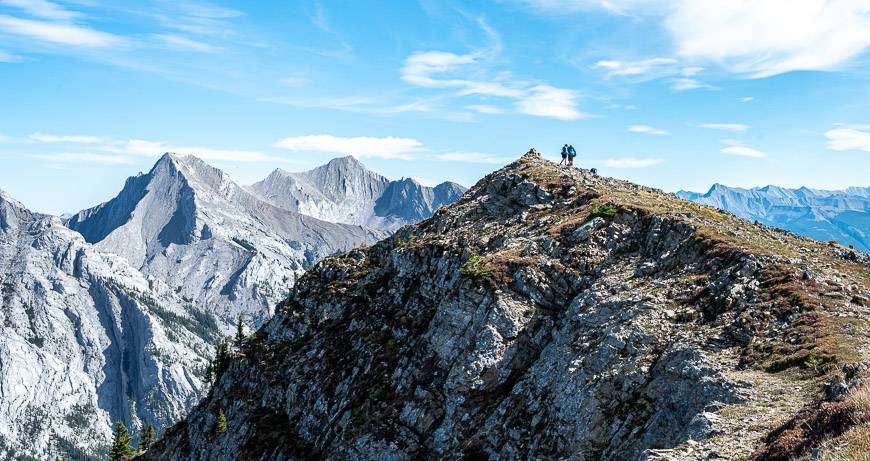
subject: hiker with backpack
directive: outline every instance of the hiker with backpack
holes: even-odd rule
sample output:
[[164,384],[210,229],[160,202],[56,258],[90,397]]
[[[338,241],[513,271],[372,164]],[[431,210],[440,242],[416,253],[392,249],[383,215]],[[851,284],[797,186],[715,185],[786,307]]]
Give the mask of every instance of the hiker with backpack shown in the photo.
[[562,160],[560,161],[559,165],[567,164],[568,152],[568,144],[565,144],[562,148],[561,152],[561,156]]
[[573,145],[569,145],[567,149],[568,153],[568,161],[567,166],[572,167],[574,166],[573,163],[576,156],[576,151]]

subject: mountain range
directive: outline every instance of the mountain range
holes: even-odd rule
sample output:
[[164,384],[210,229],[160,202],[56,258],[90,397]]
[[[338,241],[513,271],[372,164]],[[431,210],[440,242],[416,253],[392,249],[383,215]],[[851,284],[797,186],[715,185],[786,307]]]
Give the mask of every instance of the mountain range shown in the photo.
[[765,224],[781,228],[822,241],[834,240],[845,246],[851,246],[863,252],[870,252],[870,188],[853,187],[835,191],[805,188],[789,189],[775,186],[747,189],[729,187],[716,183],[705,193],[678,191],[676,196],[726,210],[746,219],[759,221]]
[[327,164],[307,172],[293,173],[277,169],[262,181],[256,183],[249,188],[265,200],[280,207],[326,221],[364,226],[387,231],[395,231],[401,226],[416,222],[429,216],[440,206],[453,202],[465,191],[464,187],[452,182],[444,182],[433,188],[422,186],[411,178],[393,181],[368,170],[352,156],[332,160]]
[[[241,317],[243,329],[255,327],[269,318],[275,305],[286,298],[297,277],[324,257],[376,242],[401,226],[424,218],[465,191],[451,182],[430,189],[411,180],[389,181],[348,156],[306,173],[277,172],[252,188],[240,186],[222,171],[195,157],[167,153],[147,172],[129,178],[116,198],[63,219],[30,211],[6,194],[0,194],[0,269],[4,331],[0,338],[0,457],[71,455],[79,459],[97,455],[110,443],[112,422],[120,420],[135,430],[148,422],[161,429],[181,418],[202,395],[206,366],[219,339],[235,330]],[[338,210],[354,218],[334,222],[319,218],[336,219]]]
[[455,202],[371,246],[326,258],[305,273],[271,318],[221,368],[210,393],[143,455],[148,460],[275,460],[552,459],[632,461],[864,459],[870,427],[870,323],[870,257],[837,244],[819,242],[636,184],[555,165],[533,150],[516,161],[486,176]]

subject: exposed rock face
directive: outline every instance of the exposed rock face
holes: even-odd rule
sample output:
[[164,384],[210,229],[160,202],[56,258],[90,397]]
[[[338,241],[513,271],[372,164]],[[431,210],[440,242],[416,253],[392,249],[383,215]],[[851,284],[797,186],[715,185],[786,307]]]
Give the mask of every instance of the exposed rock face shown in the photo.
[[260,199],[232,181],[226,174],[195,157],[165,154],[149,173],[130,178],[117,197],[96,207],[82,211],[68,220],[67,225],[79,232],[99,249],[121,256],[143,272],[167,283],[186,299],[211,308],[228,332],[240,312],[258,322],[268,317],[275,305],[286,296],[296,276],[322,258],[383,237],[386,233],[354,225],[333,224],[275,206]]
[[60,454],[86,454],[105,447],[111,442],[111,423],[119,420],[136,429],[145,421],[162,428],[178,420],[200,399],[202,371],[218,326],[211,316],[180,300],[166,285],[141,274],[120,257],[100,253],[55,217],[32,212],[0,191],[0,313],[3,329],[0,339],[0,457],[5,459],[25,455],[48,459]]
[[439,207],[453,202],[465,191],[464,187],[452,182],[445,182],[433,188],[423,186],[412,179],[393,181],[369,170],[352,156],[332,160],[327,164],[306,172],[292,173],[277,169],[262,181],[251,186],[251,190],[267,201],[280,207],[331,222],[360,225],[392,232],[404,225],[414,223],[430,216]]
[[[233,361],[207,397],[144,456],[148,459],[337,459],[542,459],[609,460],[742,458],[767,443],[765,437],[775,426],[813,403],[822,378],[812,377],[817,364],[863,359],[866,329],[867,307],[859,301],[868,294],[870,279],[866,266],[844,260],[842,250],[752,224],[730,215],[647,188],[557,167],[532,151],[517,162],[484,178],[457,202],[372,247],[325,259],[300,280],[290,297]],[[223,410],[230,430],[216,432],[216,417]]]
[[846,246],[851,245],[861,251],[870,253],[870,187],[866,188],[854,187],[839,191],[831,191],[805,188],[790,189],[774,186],[750,189],[734,188],[716,184],[705,194],[681,191],[676,194],[680,197],[727,210],[741,217],[788,230],[823,241],[834,240]]

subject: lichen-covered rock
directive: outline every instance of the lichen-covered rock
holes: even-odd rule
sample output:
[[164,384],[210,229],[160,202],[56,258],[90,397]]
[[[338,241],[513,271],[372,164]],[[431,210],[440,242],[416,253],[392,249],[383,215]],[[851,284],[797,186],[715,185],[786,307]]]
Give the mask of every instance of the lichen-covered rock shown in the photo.
[[[144,456],[148,459],[334,459],[533,459],[612,460],[741,458],[763,444],[769,431],[820,395],[821,383],[807,364],[838,363],[859,350],[846,347],[831,319],[859,318],[867,312],[845,298],[822,297],[828,282],[851,286],[856,294],[867,289],[867,278],[823,245],[765,228],[651,189],[556,166],[533,152],[483,179],[457,202],[424,221],[368,248],[325,260],[300,279],[291,296],[234,360],[205,400]],[[803,279],[789,260],[798,246],[809,253],[801,262],[822,276],[818,282]],[[213,430],[218,412],[225,412],[231,430],[218,434]],[[852,333],[864,332],[864,324],[854,323]]]

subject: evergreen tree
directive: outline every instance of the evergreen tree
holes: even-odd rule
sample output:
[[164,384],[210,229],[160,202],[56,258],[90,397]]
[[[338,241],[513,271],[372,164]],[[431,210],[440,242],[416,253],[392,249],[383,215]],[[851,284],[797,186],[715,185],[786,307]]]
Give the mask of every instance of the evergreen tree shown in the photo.
[[237,321],[237,330],[235,338],[235,347],[237,351],[240,351],[242,347],[245,340],[244,327],[244,317],[242,313],[239,313]]
[[109,454],[109,459],[113,461],[130,460],[136,453],[130,443],[132,438],[129,433],[127,427],[120,421],[115,422],[114,439]]
[[223,409],[220,409],[218,415],[216,425],[216,432],[219,434],[226,432],[228,428],[227,420],[225,415]]
[[156,433],[154,427],[150,423],[146,423],[146,424],[141,433],[138,448],[141,453],[147,451],[156,439]]
[[214,358],[206,371],[209,376],[209,381],[213,384],[217,382],[229,365],[231,356],[230,352],[229,343],[226,338],[222,338],[218,343],[216,347],[215,357]]

